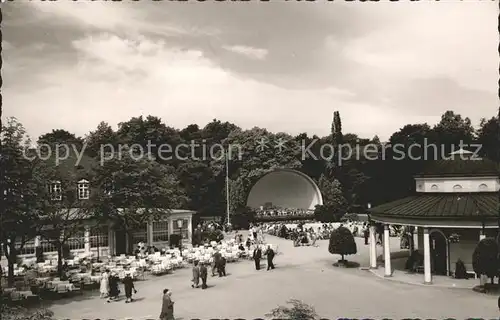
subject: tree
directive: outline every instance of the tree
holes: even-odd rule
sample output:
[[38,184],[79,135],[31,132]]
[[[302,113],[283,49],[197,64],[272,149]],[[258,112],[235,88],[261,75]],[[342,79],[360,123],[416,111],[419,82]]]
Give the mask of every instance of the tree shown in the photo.
[[52,132],[44,134],[40,136],[37,142],[39,145],[46,144],[53,147],[58,144],[64,144],[68,146],[73,146],[78,149],[81,149],[84,143],[84,141],[82,138],[78,137],[74,134],[62,129],[53,129]]
[[495,161],[500,162],[500,107],[499,110],[499,115],[498,115],[487,120],[483,118],[481,121],[480,126],[478,133],[477,143],[482,146],[481,151],[481,155]]
[[435,143],[439,146],[438,158],[447,158],[450,152],[458,150],[460,143],[467,144],[473,143],[475,131],[469,118],[462,118],[462,116],[451,111],[446,111],[442,116],[440,122],[434,126],[433,131],[435,135]]
[[328,250],[332,254],[337,254],[342,256],[340,262],[347,262],[344,258],[345,255],[351,255],[357,253],[357,248],[355,240],[350,230],[344,227],[340,227],[331,232],[329,246]]
[[[123,150],[124,152],[107,155],[104,163],[96,169],[95,182],[97,188],[93,200],[95,211],[99,213],[101,219],[114,221],[117,226],[121,226],[130,239],[132,229],[144,226],[149,221],[168,217],[170,210],[184,207],[187,201],[185,194],[180,186],[173,167],[156,162],[154,158],[146,157],[140,157],[131,150]],[[128,251],[132,250],[132,241],[129,241]]]
[[479,242],[474,251],[472,257],[473,263],[472,263],[474,272],[479,275],[484,275],[491,279],[491,283],[494,284],[494,277],[498,276],[499,272],[498,271],[500,266],[499,253],[499,248],[498,244],[494,238],[485,238]]
[[236,208],[233,212],[232,210],[231,219],[231,223],[234,229],[249,229],[250,224],[255,222],[256,211],[249,207],[245,206],[244,207]]
[[0,151],[0,186],[1,202],[0,207],[1,213],[0,238],[3,245],[3,250],[8,263],[8,282],[11,287],[14,281],[14,266],[16,262],[17,254],[25,245],[37,235],[39,227],[38,220],[42,202],[40,201],[45,190],[43,182],[35,170],[37,159],[30,160],[31,155],[29,148],[30,141],[23,126],[14,118],[10,118],[2,127]]
[[287,304],[291,304],[292,306],[291,308],[284,306],[279,306],[271,311],[267,316],[273,319],[278,319],[301,320],[315,320],[319,318],[315,310],[312,306],[308,305],[301,301],[296,299],[292,299],[288,301],[287,300]]
[[117,134],[108,123],[104,122],[100,122],[98,126],[95,131],[92,131],[86,136],[85,141],[86,146],[85,151],[89,156],[94,157],[98,157],[101,151],[107,151],[108,146],[118,147],[118,139]]

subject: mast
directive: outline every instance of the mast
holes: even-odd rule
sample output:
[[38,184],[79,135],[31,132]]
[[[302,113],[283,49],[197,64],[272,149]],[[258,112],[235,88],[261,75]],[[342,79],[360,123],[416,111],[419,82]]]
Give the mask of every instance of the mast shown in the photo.
[[225,156],[226,177],[226,208],[227,220],[227,224],[231,223],[230,222],[230,210],[229,191],[229,175],[228,162],[229,164],[228,157],[228,153],[226,153]]

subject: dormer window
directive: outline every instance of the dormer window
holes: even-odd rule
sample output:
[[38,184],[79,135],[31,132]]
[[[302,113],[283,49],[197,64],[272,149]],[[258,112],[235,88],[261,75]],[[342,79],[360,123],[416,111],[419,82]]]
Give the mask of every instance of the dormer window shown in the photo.
[[108,182],[104,184],[104,191],[103,189],[104,194],[110,196],[114,191],[114,184],[112,182]]
[[90,195],[89,185],[89,181],[85,180],[80,180],[78,183],[78,199],[83,200],[89,199]]
[[62,200],[62,189],[61,182],[59,181],[55,181],[50,183],[49,188],[50,199],[53,200],[58,201]]

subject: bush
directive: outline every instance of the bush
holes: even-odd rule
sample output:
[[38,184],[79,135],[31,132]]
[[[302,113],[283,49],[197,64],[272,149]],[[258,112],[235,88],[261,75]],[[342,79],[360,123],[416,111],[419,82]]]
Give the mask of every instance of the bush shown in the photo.
[[472,257],[473,264],[472,262],[474,272],[479,275],[484,275],[491,279],[493,284],[493,278],[499,274],[498,270],[500,266],[499,259],[499,246],[494,238],[485,238],[479,242],[474,251]]
[[344,256],[358,253],[357,252],[357,246],[354,238],[350,230],[344,227],[340,227],[331,232],[329,246],[328,250],[332,254],[337,254],[342,256],[341,261],[345,261]]
[[23,308],[19,308],[9,307],[3,304],[2,303],[1,312],[1,316],[2,320],[53,320],[53,312],[47,309],[28,310]]
[[287,300],[287,304],[291,304],[292,305],[291,309],[285,306],[280,306],[272,310],[267,316],[274,319],[304,320],[314,320],[319,318],[315,311],[313,307],[306,304],[298,300],[293,299],[288,301]]
[[169,238],[169,243],[171,247],[179,247],[181,242],[181,235],[177,234],[171,234]]

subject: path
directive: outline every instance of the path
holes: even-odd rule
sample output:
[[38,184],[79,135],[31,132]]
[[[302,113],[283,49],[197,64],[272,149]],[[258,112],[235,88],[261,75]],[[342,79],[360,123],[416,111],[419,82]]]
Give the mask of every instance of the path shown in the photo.
[[[275,258],[276,269],[272,271],[255,271],[251,260],[228,265],[228,278],[209,278],[210,289],[204,290],[190,288],[190,268],[179,270],[172,274],[137,283],[139,301],[128,305],[122,301],[108,304],[97,298],[83,298],[78,301],[70,299],[56,302],[52,309],[58,319],[68,318],[73,319],[95,318],[106,319],[157,319],[160,310],[162,288],[170,288],[173,292],[173,298],[176,302],[175,313],[178,319],[244,318],[251,319],[262,317],[272,309],[292,298],[299,299],[314,306],[320,316],[331,318],[425,318],[443,319],[449,317],[463,319],[471,317],[498,318],[498,313],[496,297],[482,295],[466,290],[407,285],[378,278],[366,271],[355,269],[338,269],[330,265],[339,258],[327,253],[327,241],[319,242],[320,247],[293,247],[290,241],[269,236],[268,242],[278,244],[283,253]],[[368,261],[368,248],[362,244],[362,239],[357,239],[359,254],[351,258],[365,265]]]

